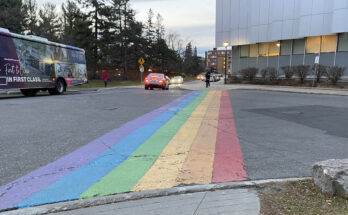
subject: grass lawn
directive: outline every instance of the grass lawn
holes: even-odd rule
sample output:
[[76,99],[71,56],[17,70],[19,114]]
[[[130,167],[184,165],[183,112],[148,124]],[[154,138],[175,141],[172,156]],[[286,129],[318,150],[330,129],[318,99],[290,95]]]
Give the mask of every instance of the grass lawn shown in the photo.
[[[138,86],[143,85],[139,82],[141,81],[108,81],[108,87],[128,86]],[[86,84],[70,87],[73,88],[103,88],[104,86],[104,81],[100,80],[88,80],[90,81]]]
[[270,184],[262,186],[259,191],[261,200],[261,214],[264,215],[348,215],[348,198],[327,195],[321,192],[320,188],[317,187],[312,180],[303,180],[305,181],[291,182],[280,184]]

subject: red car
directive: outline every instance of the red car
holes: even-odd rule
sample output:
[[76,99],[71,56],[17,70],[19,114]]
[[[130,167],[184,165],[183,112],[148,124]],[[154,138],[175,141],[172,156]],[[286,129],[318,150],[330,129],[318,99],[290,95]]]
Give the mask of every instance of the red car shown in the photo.
[[170,79],[166,76],[164,74],[158,73],[150,73],[144,80],[145,86],[145,90],[147,90],[150,88],[152,91],[153,89],[154,88],[162,88],[163,90],[167,90],[169,89]]

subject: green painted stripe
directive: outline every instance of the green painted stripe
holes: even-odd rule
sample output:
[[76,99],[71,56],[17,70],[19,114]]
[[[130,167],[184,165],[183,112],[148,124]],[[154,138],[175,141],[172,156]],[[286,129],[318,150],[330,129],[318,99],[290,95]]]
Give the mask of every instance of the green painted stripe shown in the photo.
[[165,147],[187,120],[192,113],[207,95],[207,91],[199,96],[163,126],[152,136],[132,154],[129,158],[91,187],[79,197],[81,199],[120,193],[132,191],[131,190],[151,167]]

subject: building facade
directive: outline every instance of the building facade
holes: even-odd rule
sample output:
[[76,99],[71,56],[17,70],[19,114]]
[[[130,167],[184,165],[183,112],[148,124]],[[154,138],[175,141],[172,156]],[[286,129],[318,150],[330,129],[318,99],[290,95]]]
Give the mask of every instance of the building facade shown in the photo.
[[[211,50],[206,53],[206,67],[211,68],[220,74],[224,74],[225,73],[225,69],[226,59],[225,61],[226,54],[226,50],[219,50],[215,48],[214,50]],[[227,50],[227,73],[230,73],[232,64],[231,65],[232,52],[231,50]]]
[[308,65],[314,65],[316,56],[319,56],[319,63],[324,65],[331,66],[335,65],[347,67],[345,76],[348,76],[348,0],[237,0],[216,0],[216,47],[221,47],[224,41],[229,41],[232,48],[232,59],[231,72],[235,73],[245,68],[252,67],[256,67],[260,69],[267,67],[275,67],[281,72],[281,67],[285,66]]

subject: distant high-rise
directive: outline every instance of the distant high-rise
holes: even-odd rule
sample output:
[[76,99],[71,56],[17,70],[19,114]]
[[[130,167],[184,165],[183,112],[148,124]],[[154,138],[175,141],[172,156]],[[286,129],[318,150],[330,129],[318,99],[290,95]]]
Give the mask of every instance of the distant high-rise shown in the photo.
[[315,61],[316,56],[320,56],[320,64],[331,66],[335,65],[339,66],[343,66],[347,68],[346,77],[348,73],[348,0],[216,0],[216,47],[222,47],[223,41],[229,41],[232,47],[232,73],[248,67],[257,67],[261,69],[267,67],[274,67],[279,69],[284,66],[291,65],[313,65]]

